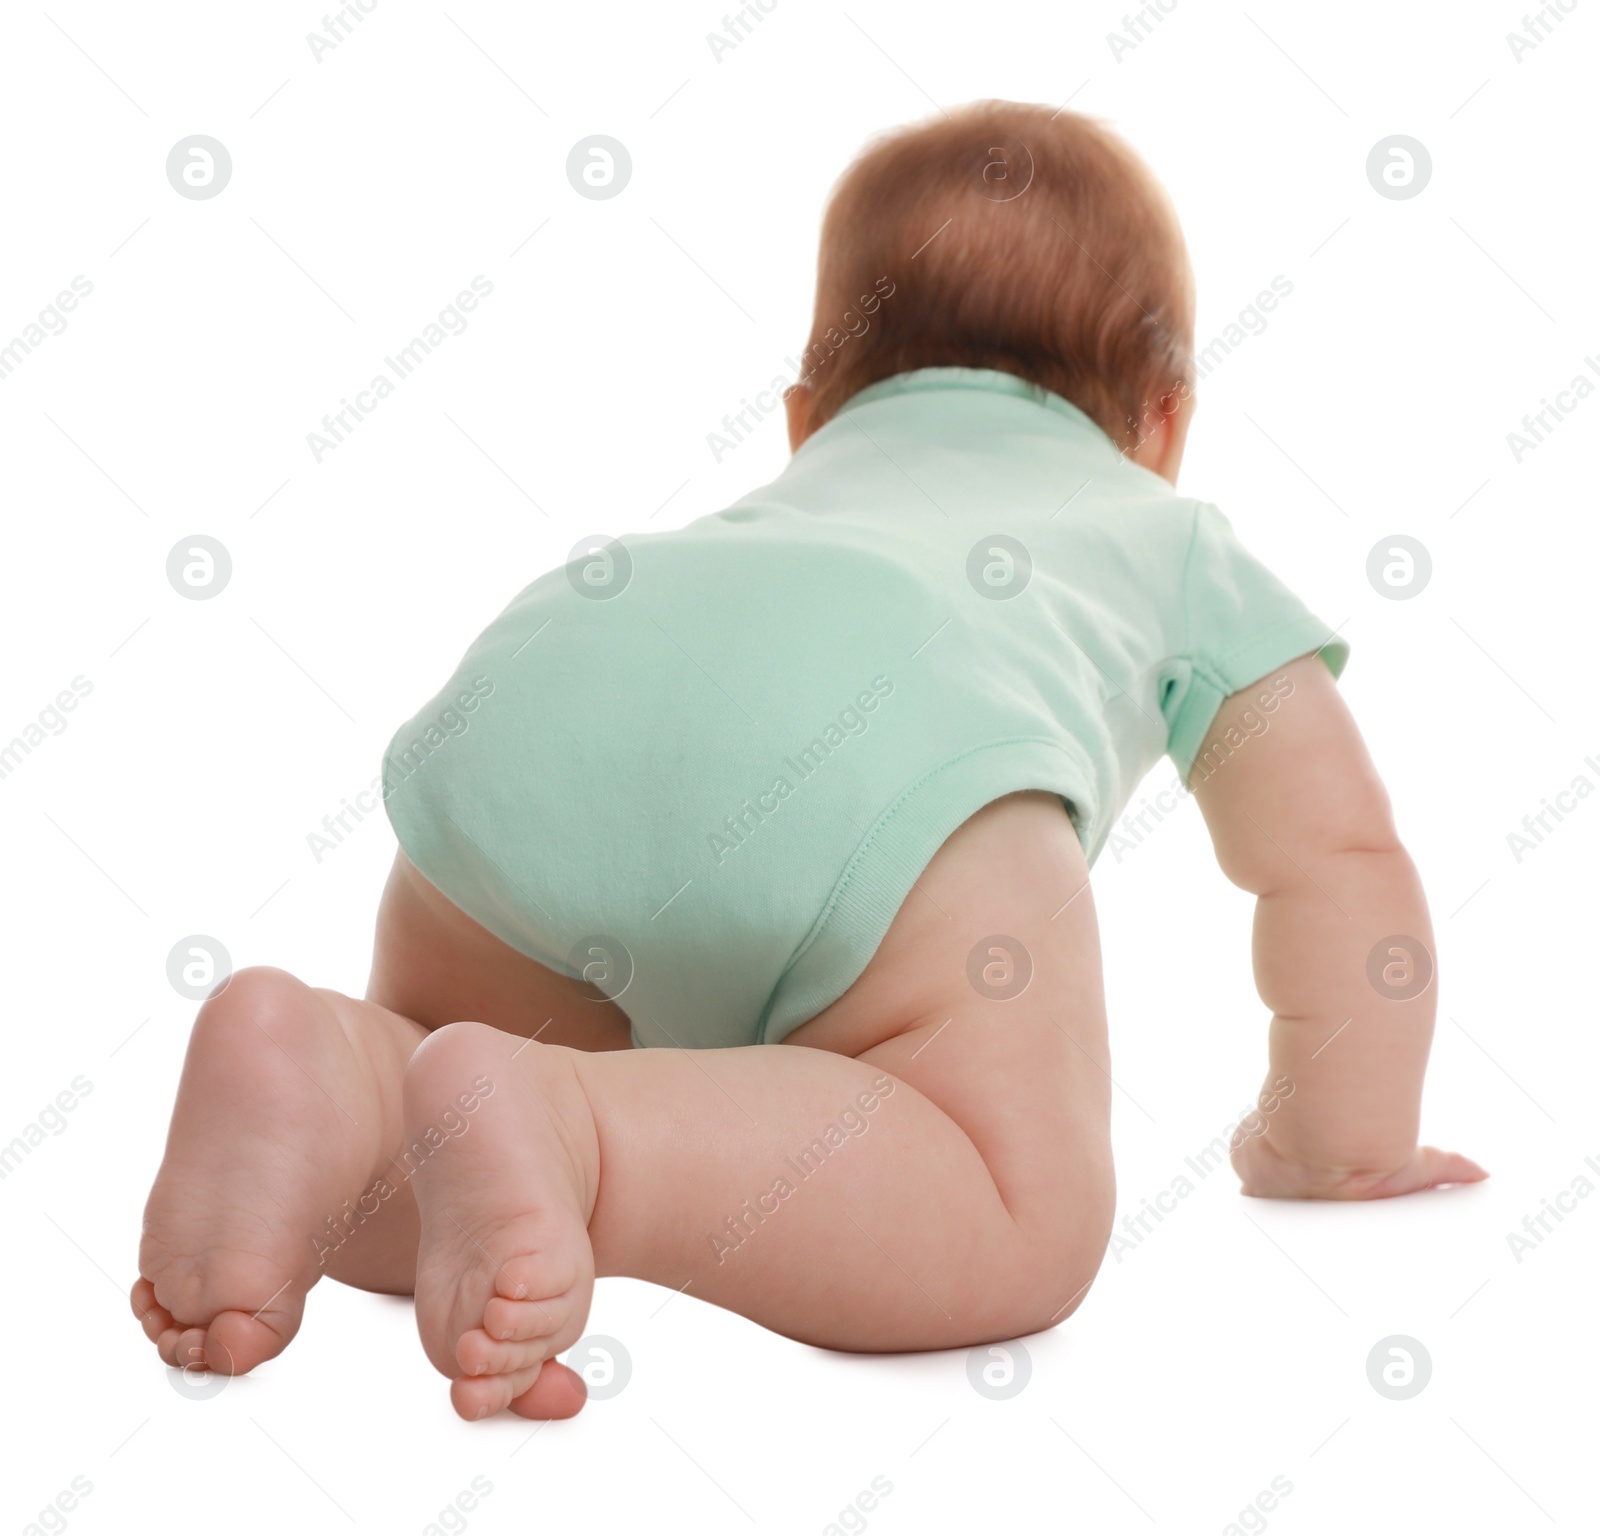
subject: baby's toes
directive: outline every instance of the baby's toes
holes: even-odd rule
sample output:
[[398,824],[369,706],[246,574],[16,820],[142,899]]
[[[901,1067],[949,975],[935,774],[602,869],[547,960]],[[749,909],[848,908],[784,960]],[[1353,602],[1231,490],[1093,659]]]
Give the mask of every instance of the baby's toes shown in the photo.
[[206,1332],[204,1328],[172,1322],[161,1334],[157,1342],[158,1352],[165,1365],[180,1369],[206,1370],[205,1347]]
[[516,1255],[506,1260],[496,1272],[494,1289],[498,1296],[506,1300],[538,1304],[539,1298],[561,1297],[577,1283],[579,1276],[578,1263],[573,1255],[546,1251]]
[[174,1320],[169,1312],[156,1299],[154,1287],[150,1281],[141,1278],[131,1290],[130,1301],[133,1312],[139,1318],[144,1332],[152,1342],[158,1342],[163,1334],[174,1325]]
[[513,1342],[496,1340],[481,1329],[474,1329],[463,1335],[457,1345],[457,1359],[463,1373],[468,1376],[504,1375],[534,1365],[551,1354],[550,1339],[546,1337],[535,1340]]
[[525,1395],[533,1387],[545,1365],[542,1360],[504,1375],[468,1376],[455,1379],[451,1387],[451,1400],[458,1414],[469,1421],[483,1418],[509,1407],[512,1401]]
[[513,1301],[495,1295],[485,1304],[483,1330],[492,1339],[504,1341],[523,1341],[546,1337],[555,1332],[566,1309],[564,1305],[534,1301]]
[[547,1362],[531,1387],[510,1403],[511,1412],[526,1418],[538,1420],[561,1419],[572,1417],[582,1409],[587,1400],[587,1392],[582,1377],[560,1361],[552,1359]]
[[209,1370],[228,1375],[245,1374],[283,1351],[298,1328],[303,1298],[291,1307],[261,1311],[253,1314],[237,1310],[225,1310],[217,1314],[206,1331],[205,1358]]

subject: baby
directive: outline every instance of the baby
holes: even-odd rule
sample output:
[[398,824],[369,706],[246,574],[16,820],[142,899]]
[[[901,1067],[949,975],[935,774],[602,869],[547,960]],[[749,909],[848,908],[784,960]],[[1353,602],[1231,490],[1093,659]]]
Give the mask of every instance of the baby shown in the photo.
[[823,227],[815,318],[800,380],[785,392],[792,460],[773,483],[678,531],[593,541],[513,598],[386,752],[382,793],[401,848],[380,904],[368,995],[357,1000],[264,967],[238,972],[199,1009],[145,1226],[132,1305],[165,1362],[243,1373],[286,1348],[318,1278],[414,1297],[422,1341],[462,1416],[575,1414],[585,1387],[556,1357],[583,1335],[596,1275],[635,1276],[728,1308],[793,1338],[843,1351],[968,1347],[1054,1326],[1080,1306],[1106,1251],[1114,1212],[1107,1035],[1090,867],[1142,778],[1167,754],[1199,803],[1224,875],[1258,897],[1254,970],[1271,1022],[1267,1089],[1231,1155],[1247,1195],[1369,1200],[1487,1176],[1470,1160],[1417,1144],[1419,1104],[1436,1000],[1429,912],[1376,771],[1335,685],[1348,647],[1242,546],[1219,511],[1173,490],[1193,409],[1193,281],[1172,205],[1130,149],[1090,119],[1037,107],[985,102],[872,144],[836,187]]

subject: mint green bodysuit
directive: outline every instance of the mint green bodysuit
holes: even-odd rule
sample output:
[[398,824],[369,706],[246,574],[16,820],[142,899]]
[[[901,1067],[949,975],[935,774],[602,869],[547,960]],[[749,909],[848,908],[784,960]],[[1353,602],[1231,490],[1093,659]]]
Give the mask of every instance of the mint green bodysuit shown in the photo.
[[516,949],[565,974],[586,977],[629,1014],[636,1044],[704,1047],[776,1042],[840,996],[865,967],[920,873],[952,830],[989,801],[1022,788],[1059,794],[1092,863],[1139,782],[1165,753],[1185,777],[1221,701],[1299,656],[1318,651],[1337,676],[1348,647],[1237,541],[1223,515],[1127,460],[1088,416],[1062,398],[998,371],[935,367],[867,387],[804,443],[774,482],[677,531],[622,536],[533,581],[475,640],[446,686],[394,735],[383,764],[384,802],[402,848],[424,876],[463,910]]

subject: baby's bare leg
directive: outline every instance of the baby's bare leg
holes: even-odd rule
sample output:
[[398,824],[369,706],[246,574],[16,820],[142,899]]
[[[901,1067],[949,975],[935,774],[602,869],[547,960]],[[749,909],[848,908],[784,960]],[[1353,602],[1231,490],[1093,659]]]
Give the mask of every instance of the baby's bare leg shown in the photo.
[[[419,1124],[438,1105],[485,1082],[470,1130],[441,1149],[414,1181],[425,1229],[416,1290],[424,1343],[467,1418],[512,1405],[537,1417],[539,1365],[581,1335],[594,1273],[635,1275],[727,1307],[800,1340],[853,1351],[940,1348],[1014,1336],[1059,1322],[1079,1303],[1102,1259],[1112,1217],[1107,1060],[1096,929],[1081,850],[1058,800],[1032,794],[999,801],[964,825],[935,858],[866,972],[840,1002],[776,1047],[593,1054],[515,1040],[479,1024],[456,1024],[433,1034],[407,1067],[407,1111]],[[969,978],[969,956],[979,947],[989,992],[1007,993],[1007,950],[1027,956],[1033,975],[1016,997],[984,996]]]

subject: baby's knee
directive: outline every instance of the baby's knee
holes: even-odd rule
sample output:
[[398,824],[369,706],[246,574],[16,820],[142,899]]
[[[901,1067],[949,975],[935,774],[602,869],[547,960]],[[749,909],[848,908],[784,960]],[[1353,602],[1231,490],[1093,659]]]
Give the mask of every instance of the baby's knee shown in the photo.
[[991,1309],[988,1319],[998,1336],[1017,1337],[1064,1323],[1084,1302],[1104,1259],[1114,1220],[1115,1191],[1108,1160],[1103,1175],[1089,1174],[1063,1185],[1059,1200],[1018,1220],[1017,1250],[1002,1264],[990,1284]]
[[1033,1260],[1025,1260],[1011,1276],[997,1288],[985,1319],[989,1337],[1018,1337],[1052,1328],[1066,1321],[1085,1302],[1105,1255],[1106,1241],[1100,1239],[1068,1247],[1054,1246]]

